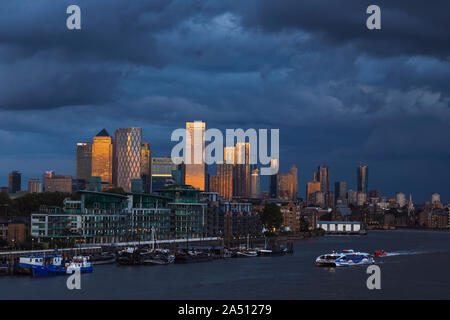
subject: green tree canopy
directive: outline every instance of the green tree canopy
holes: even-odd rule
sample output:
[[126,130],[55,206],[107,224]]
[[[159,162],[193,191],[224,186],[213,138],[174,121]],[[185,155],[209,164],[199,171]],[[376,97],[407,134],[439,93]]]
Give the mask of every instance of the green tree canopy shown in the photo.
[[283,216],[281,212],[280,207],[275,203],[270,203],[266,204],[263,211],[261,215],[261,220],[264,225],[268,228],[279,228],[281,225],[283,221]]

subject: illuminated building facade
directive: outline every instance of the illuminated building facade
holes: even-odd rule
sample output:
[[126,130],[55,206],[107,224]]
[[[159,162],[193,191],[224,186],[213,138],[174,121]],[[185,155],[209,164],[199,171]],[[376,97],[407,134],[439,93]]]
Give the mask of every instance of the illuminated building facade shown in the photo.
[[142,143],[141,146],[141,176],[143,188],[143,192],[146,193],[151,193],[152,191],[152,187],[151,189],[152,184],[151,165],[151,152],[150,148],[149,143]]
[[131,192],[131,181],[134,179],[141,179],[141,150],[142,128],[133,127],[131,128],[120,128],[116,130],[115,137],[115,148],[114,152],[115,158],[115,164],[116,186],[123,189],[126,192]]
[[103,184],[112,184],[113,180],[113,142],[111,137],[107,131],[104,129],[94,137],[92,147],[92,166],[91,177],[100,177]]
[[246,143],[237,143],[235,149],[235,157],[233,189],[233,196],[240,197],[249,197],[251,185],[250,180],[251,175],[250,170],[250,143],[244,142]]
[[318,180],[320,183],[320,191],[321,191],[325,194],[330,190],[329,186],[329,167],[327,166],[322,165],[318,167]]
[[204,139],[205,129],[205,123],[200,121],[186,122],[186,149],[190,149],[190,155],[189,159],[186,159],[185,168],[185,184],[193,187],[205,192],[206,165],[205,167],[204,157],[205,143]]
[[46,171],[44,175],[43,176],[43,192],[55,192],[68,193],[72,193],[72,176],[68,175],[56,175],[54,171]]
[[254,169],[251,174],[251,198],[260,198],[260,178],[259,169]]
[[277,181],[277,195],[279,199],[288,200],[296,200],[298,191],[298,171],[294,164],[292,166],[289,173],[279,173]]
[[307,185],[307,189],[306,197],[307,203],[308,205],[312,203],[313,203],[312,199],[315,193],[321,190],[321,186],[320,181],[317,181],[317,176],[315,172],[314,174],[313,181],[308,182]]
[[233,166],[234,160],[234,147],[224,147],[224,162],[217,165],[218,189],[219,196],[223,199],[227,200],[231,200],[233,193],[233,178],[234,164]]
[[367,193],[368,191],[368,167],[366,166],[358,166],[357,169],[357,191]]

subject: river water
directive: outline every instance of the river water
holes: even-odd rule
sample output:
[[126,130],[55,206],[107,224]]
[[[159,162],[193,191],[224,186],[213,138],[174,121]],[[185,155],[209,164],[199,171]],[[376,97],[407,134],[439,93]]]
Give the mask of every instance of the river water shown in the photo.
[[[0,299],[450,299],[450,232],[407,230],[394,231],[369,231],[367,236],[328,236],[298,241],[294,244],[295,254],[278,257],[267,257],[232,259],[225,259],[193,264],[161,266],[123,266],[113,265],[95,266],[94,273],[81,275],[81,290],[68,290],[66,286],[66,277],[34,278],[23,276],[0,276]],[[366,271],[367,266],[358,266],[334,268],[321,268],[315,266],[314,261],[318,255],[341,249],[352,249],[365,252],[372,252],[377,249],[383,249],[390,253],[387,257],[376,258],[376,264],[381,268],[381,290],[368,290],[366,283],[369,276]]]

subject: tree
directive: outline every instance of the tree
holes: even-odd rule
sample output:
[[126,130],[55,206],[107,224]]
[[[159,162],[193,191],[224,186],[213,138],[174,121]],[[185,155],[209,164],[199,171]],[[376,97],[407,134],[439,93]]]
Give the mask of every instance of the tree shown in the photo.
[[270,203],[266,204],[261,215],[261,220],[263,224],[264,224],[266,228],[279,228],[281,225],[283,221],[283,216],[281,212],[280,207],[275,203]]

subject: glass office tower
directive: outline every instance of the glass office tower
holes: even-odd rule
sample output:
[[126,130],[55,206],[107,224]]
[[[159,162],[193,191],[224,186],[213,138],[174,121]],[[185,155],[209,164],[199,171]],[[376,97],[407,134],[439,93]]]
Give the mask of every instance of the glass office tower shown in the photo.
[[91,177],[100,177],[102,182],[106,184],[112,184],[113,180],[113,142],[111,137],[107,131],[104,129],[94,137],[92,147],[92,164]]
[[123,189],[127,192],[131,192],[131,181],[134,179],[141,179],[141,152],[142,129],[135,127],[131,128],[120,128],[116,130],[115,137],[115,147],[114,151],[115,159],[114,158],[115,164],[116,186]]

